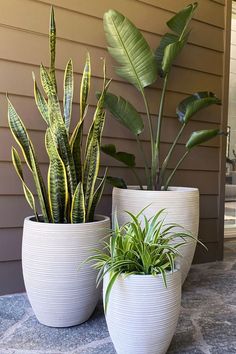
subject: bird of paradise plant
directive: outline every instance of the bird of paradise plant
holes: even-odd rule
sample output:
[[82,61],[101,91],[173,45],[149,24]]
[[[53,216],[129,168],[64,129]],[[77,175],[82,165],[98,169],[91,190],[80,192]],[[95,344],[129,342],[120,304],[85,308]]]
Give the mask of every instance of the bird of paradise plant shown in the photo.
[[106,172],[100,181],[98,175],[100,163],[100,154],[101,138],[105,120],[104,99],[109,83],[106,79],[105,68],[105,61],[103,65],[104,80],[102,92],[97,104],[93,119],[84,148],[82,148],[83,138],[83,128],[88,106],[87,101],[90,89],[91,67],[89,53],[87,56],[82,78],[80,90],[80,112],[79,119],[74,131],[70,135],[70,125],[72,113],[72,105],[74,88],[73,65],[71,58],[68,62],[64,74],[64,85],[63,108],[62,110],[57,92],[57,84],[55,67],[56,51],[56,27],[53,7],[50,18],[49,40],[51,61],[49,71],[41,64],[40,69],[40,78],[46,97],[42,94],[33,73],[34,89],[34,98],[39,111],[47,126],[45,137],[45,145],[49,160],[47,188],[42,177],[32,141],[31,141],[26,128],[8,97],[8,118],[11,131],[23,154],[24,159],[33,177],[40,206],[42,217],[39,217],[33,193],[25,182],[21,160],[17,150],[12,146],[12,160],[16,171],[22,183],[23,189],[27,202],[33,210],[37,221],[53,223],[81,223],[93,221],[96,207],[102,195],[106,178]]
[[[140,136],[144,129],[144,123],[141,115],[131,103],[126,99],[109,92],[105,93],[105,106],[119,122],[125,126],[135,136],[145,169],[147,190],[167,190],[177,169],[193,148],[222,133],[217,129],[196,131],[191,134],[185,146],[185,152],[169,175],[167,169],[175,148],[185,128],[193,116],[202,109],[214,104],[220,104],[220,100],[211,92],[198,92],[185,98],[178,106],[176,111],[180,124],[180,129],[169,150],[164,160],[160,160],[161,134],[163,123],[163,116],[167,85],[173,63],[186,44],[191,31],[189,25],[198,5],[196,2],[189,5],[171,18],[167,24],[172,33],[166,33],[162,38],[158,47],[154,53],[138,28],[127,18],[116,10],[110,10],[104,14],[104,28],[109,52],[118,64],[116,68],[116,73],[135,87],[140,94],[144,104],[149,132],[151,157],[149,162],[145,154]],[[153,124],[145,88],[155,83],[159,74],[162,81],[162,89],[156,124]],[[113,144],[102,146],[102,151],[131,168],[136,177],[141,189],[144,189],[139,177],[135,170],[135,156],[126,152],[118,151]],[[118,186],[125,187],[124,181],[111,181]],[[100,92],[96,95],[100,98]]]

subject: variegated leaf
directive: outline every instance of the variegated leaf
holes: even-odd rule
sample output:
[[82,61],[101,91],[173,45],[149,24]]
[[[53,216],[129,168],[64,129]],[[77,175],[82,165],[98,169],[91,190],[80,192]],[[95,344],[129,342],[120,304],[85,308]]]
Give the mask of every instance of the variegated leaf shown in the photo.
[[64,119],[66,128],[69,133],[72,110],[73,94],[74,89],[73,84],[73,66],[71,58],[67,64],[64,77],[64,95],[63,99],[64,115]]
[[34,96],[36,104],[41,115],[45,122],[49,125],[49,115],[47,102],[46,100],[39,89],[34,75],[33,74],[34,88]]
[[100,201],[101,198],[103,193],[106,182],[107,172],[107,168],[105,172],[105,173],[100,183],[95,191],[93,198],[92,204],[90,210],[89,216],[88,217],[88,221],[92,222],[93,220],[94,222],[94,216],[96,207]]
[[23,188],[25,196],[26,199],[29,205],[34,212],[36,219],[37,220],[38,220],[38,216],[36,208],[35,203],[34,197],[28,186],[26,184],[24,180],[23,171],[21,161],[17,151],[13,146],[12,149],[12,159],[13,165],[16,171],[16,172],[22,183]]
[[88,52],[87,55],[84,69],[81,83],[80,92],[80,120],[83,120],[84,116],[85,116],[87,104],[87,100],[90,88],[91,69],[90,56]]
[[71,212],[71,223],[84,223],[85,221],[85,204],[84,197],[83,186],[82,182],[79,182],[76,189],[72,199]]
[[86,217],[86,221],[88,221],[89,216],[91,207],[92,205],[95,186],[99,169],[100,155],[100,145],[98,140],[96,139],[92,139],[89,145],[87,153],[85,158],[85,162],[83,180],[83,184],[85,192],[85,203]]
[[56,76],[55,71],[55,67],[56,49],[56,27],[54,15],[54,10],[52,6],[51,10],[50,21],[49,44],[50,48],[50,76],[55,88],[55,91],[57,91]]
[[66,215],[68,199],[68,190],[66,170],[63,162],[59,154],[55,145],[49,128],[47,128],[45,143],[50,162],[48,173],[48,187],[49,201],[52,217],[53,223],[64,223],[66,219]]
[[75,166],[77,181],[82,181],[82,146],[83,126],[83,121],[79,121],[74,130],[70,140],[70,145],[73,158]]

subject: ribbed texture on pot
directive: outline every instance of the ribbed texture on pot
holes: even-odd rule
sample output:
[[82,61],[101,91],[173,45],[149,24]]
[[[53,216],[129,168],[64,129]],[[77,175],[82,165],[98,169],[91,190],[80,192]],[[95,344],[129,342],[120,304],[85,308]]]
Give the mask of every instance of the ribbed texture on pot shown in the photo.
[[93,248],[102,248],[102,239],[109,233],[110,223],[109,217],[97,216],[98,221],[84,224],[56,224],[42,223],[31,221],[31,218],[26,218],[24,224],[22,252],[22,260],[24,281],[29,300],[37,318],[43,324],[54,327],[66,327],[76,325],[85,321],[90,317],[94,310],[98,300],[99,292],[96,288],[96,280],[97,272],[92,268],[90,264],[85,264],[79,269],[81,263],[91,255]]
[[[179,271],[167,274],[167,289],[164,285],[162,277],[159,275],[155,277],[148,275],[132,275],[125,278],[121,276],[116,280],[111,291],[106,315],[106,319],[110,335],[116,350],[118,354],[162,354],[166,353],[176,329],[180,310],[181,298],[181,275]],[[105,293],[109,278],[109,274],[105,276],[103,290],[103,297]]]
[[[129,215],[123,211],[128,211],[137,214],[146,206],[151,205],[143,213],[149,218],[155,214],[160,209],[166,209],[166,217],[165,222],[176,223],[180,225],[193,234],[197,239],[199,224],[199,192],[197,188],[170,187],[168,191],[154,191],[138,190],[133,187],[126,189],[113,188],[112,205],[113,216],[116,210],[118,221],[121,225],[129,221]],[[179,249],[183,257],[179,257],[177,261],[181,269],[182,277],[182,281],[183,283],[189,271],[193,258],[196,246],[196,242],[191,240]]]

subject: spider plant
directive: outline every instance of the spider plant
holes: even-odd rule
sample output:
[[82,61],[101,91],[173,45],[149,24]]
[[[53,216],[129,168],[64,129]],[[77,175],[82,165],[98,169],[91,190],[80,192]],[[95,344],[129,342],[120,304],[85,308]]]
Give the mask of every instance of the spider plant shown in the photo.
[[40,76],[44,94],[40,90],[33,73],[35,102],[41,115],[47,126],[45,137],[45,145],[49,160],[47,188],[41,174],[34,147],[26,128],[8,97],[8,118],[11,131],[23,154],[24,159],[34,179],[42,217],[39,217],[33,193],[25,182],[21,160],[18,151],[12,146],[12,158],[15,169],[21,181],[27,202],[33,210],[37,221],[42,221],[52,223],[81,223],[93,221],[96,206],[101,197],[104,187],[106,175],[99,181],[98,177],[100,158],[101,137],[105,121],[104,102],[104,96],[109,84],[106,79],[104,61],[103,68],[104,76],[102,93],[98,102],[84,148],[82,148],[83,140],[83,128],[88,108],[87,100],[90,89],[91,67],[89,54],[87,55],[80,88],[80,111],[77,123],[71,135],[70,125],[72,114],[72,105],[74,89],[73,64],[71,58],[67,63],[64,75],[64,84],[63,105],[61,106],[57,92],[57,83],[55,67],[56,47],[56,26],[52,7],[50,19],[49,41],[50,49],[50,67],[48,71],[42,64],[40,68]]
[[[160,158],[161,135],[167,86],[173,64],[175,60],[187,43],[191,30],[189,26],[198,4],[194,2],[183,9],[169,20],[167,24],[171,32],[164,34],[157,49],[153,52],[139,29],[126,17],[117,11],[110,10],[104,14],[104,28],[109,52],[118,65],[116,69],[116,73],[135,87],[139,93],[145,109],[148,126],[150,144],[151,162],[147,160],[140,135],[144,129],[144,124],[142,116],[132,104],[126,99],[109,92],[105,93],[105,106],[119,122],[125,126],[134,136],[137,142],[139,153],[142,157],[145,170],[147,189],[154,190],[167,189],[177,169],[193,148],[222,133],[217,129],[204,130],[193,132],[190,136],[185,146],[185,151],[172,173],[168,174],[169,163],[175,148],[184,130],[194,115],[201,110],[213,104],[220,104],[220,100],[211,92],[204,91],[195,93],[185,98],[178,106],[176,111],[180,124],[179,131],[163,162]],[[102,147],[103,152],[123,163],[130,168],[134,174],[141,189],[144,189],[139,177],[135,171],[135,156],[126,152],[117,151],[115,145],[111,144]],[[152,118],[145,88],[155,83],[159,74],[162,85],[161,95],[155,123]],[[100,98],[100,92],[96,95]]]
[[108,272],[110,277],[106,291],[105,298],[105,309],[106,311],[111,289],[118,276],[122,275],[127,276],[134,274],[145,275],[162,276],[166,287],[166,273],[175,270],[175,258],[180,255],[179,247],[186,243],[189,238],[196,239],[191,235],[178,225],[171,223],[165,223],[164,209],[162,209],[149,219],[143,213],[144,208],[139,214],[135,215],[129,212],[126,212],[132,220],[120,227],[115,216],[114,230],[108,242],[104,241],[104,250],[95,250],[94,255],[88,258],[85,262],[92,262],[92,266],[99,271],[97,279],[97,286]]

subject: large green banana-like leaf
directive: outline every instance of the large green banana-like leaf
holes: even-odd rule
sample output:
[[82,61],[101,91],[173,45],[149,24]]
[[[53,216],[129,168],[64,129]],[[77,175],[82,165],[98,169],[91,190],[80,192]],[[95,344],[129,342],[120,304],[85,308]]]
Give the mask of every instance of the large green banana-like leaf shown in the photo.
[[101,151],[106,154],[121,162],[127,166],[130,167],[135,167],[135,156],[132,154],[124,152],[117,152],[116,149],[115,145],[111,144],[107,144],[109,145],[105,145],[101,146]]
[[71,58],[67,64],[64,76],[64,95],[63,99],[64,115],[64,119],[66,128],[69,133],[72,110],[73,94],[74,89],[73,84],[73,66]]
[[107,169],[106,169],[105,173],[100,183],[96,189],[94,193],[93,198],[92,204],[90,210],[89,216],[88,217],[88,221],[90,222],[94,221],[95,210],[97,205],[99,202],[102,196],[104,189],[106,183]]
[[76,126],[70,139],[70,143],[71,151],[73,158],[74,162],[77,181],[82,181],[82,168],[83,170],[82,161],[82,146],[83,126],[83,121],[79,121]]
[[87,104],[87,100],[90,88],[91,70],[90,56],[88,52],[87,55],[86,60],[83,72],[81,84],[80,89],[80,120],[83,120],[85,115]]
[[190,137],[186,144],[186,148],[189,150],[190,150],[194,147],[207,141],[217,136],[217,135],[224,134],[218,129],[212,129],[208,130],[204,130],[193,132]]
[[42,117],[49,126],[50,122],[49,124],[49,118],[48,105],[46,100],[39,89],[35,78],[35,75],[33,75],[34,87],[34,96],[36,104],[40,113]]
[[35,204],[35,200],[33,195],[29,188],[26,184],[24,179],[22,166],[20,158],[17,151],[13,146],[12,149],[12,159],[13,165],[16,171],[16,172],[22,183],[24,194],[27,201],[29,205],[34,212],[36,218],[38,221],[38,216]]
[[110,10],[104,14],[104,28],[108,45],[109,45],[108,49],[112,57],[121,65],[116,69],[116,73],[134,85],[139,91],[143,91],[143,88],[155,82],[157,77],[157,68],[154,56],[148,44],[139,29],[137,29],[133,23],[120,13],[114,10]]
[[[144,124],[141,116],[132,104],[123,98],[123,97],[112,94],[107,92],[105,96],[104,106],[109,110],[118,121],[131,131],[134,135],[138,135],[142,132],[144,128]],[[100,97],[100,93],[97,93],[97,97]]]
[[77,186],[74,194],[72,199],[71,212],[71,223],[84,223],[85,221],[86,214],[84,197],[83,186],[82,182],[79,182]]
[[162,76],[164,76],[169,72],[174,61],[179,54],[182,50],[186,43],[188,38],[188,36],[184,36],[182,39],[168,45],[166,47],[164,50],[164,53],[162,63],[162,69],[161,67],[162,72]]
[[106,178],[106,182],[107,182],[114,187],[125,189],[127,189],[127,186],[125,182],[122,178],[118,177],[111,176],[107,176]]
[[22,151],[25,160],[28,166],[32,173],[35,182],[40,204],[45,223],[46,222],[50,221],[50,213],[47,199],[46,190],[41,173],[36,160],[33,145],[27,133],[26,129],[24,125],[12,104],[8,98],[8,120],[10,128],[14,138],[20,147]]
[[214,93],[206,91],[203,92],[199,92],[192,94],[194,95],[189,96],[182,101],[180,103],[177,108],[176,112],[179,118],[180,122],[185,123],[186,125],[192,116],[202,109],[207,107],[213,104],[221,104],[221,102],[216,96]]
[[55,223],[64,223],[66,219],[66,214],[68,199],[68,190],[66,170],[63,162],[59,154],[55,145],[49,127],[46,132],[45,141],[46,148],[49,158],[50,162],[48,172],[48,185],[49,203],[51,211],[52,217],[52,221]]
[[56,91],[57,91],[57,87],[55,70],[55,66],[56,50],[56,27],[54,15],[54,11],[53,7],[51,8],[50,25],[49,39],[50,55],[50,76]]
[[86,220],[87,222],[90,214],[90,210],[92,206],[93,199],[95,187],[95,185],[97,178],[99,169],[100,157],[100,144],[99,142],[96,138],[92,138],[92,139],[88,147],[87,153],[85,158],[85,162],[83,180],[84,195],[85,203],[86,216]]
[[155,54],[157,62],[159,75],[163,77],[167,75],[174,61],[179,54],[182,50],[187,41],[189,33],[188,27],[191,20],[197,7],[197,2],[189,5],[178,13],[172,18],[167,22],[168,27],[176,34],[167,33],[163,36],[159,46],[156,51]]
[[191,20],[198,5],[197,1],[193,3],[188,5],[171,18],[167,23],[167,25],[172,31],[176,33],[180,36],[185,32],[186,33],[188,26]]

